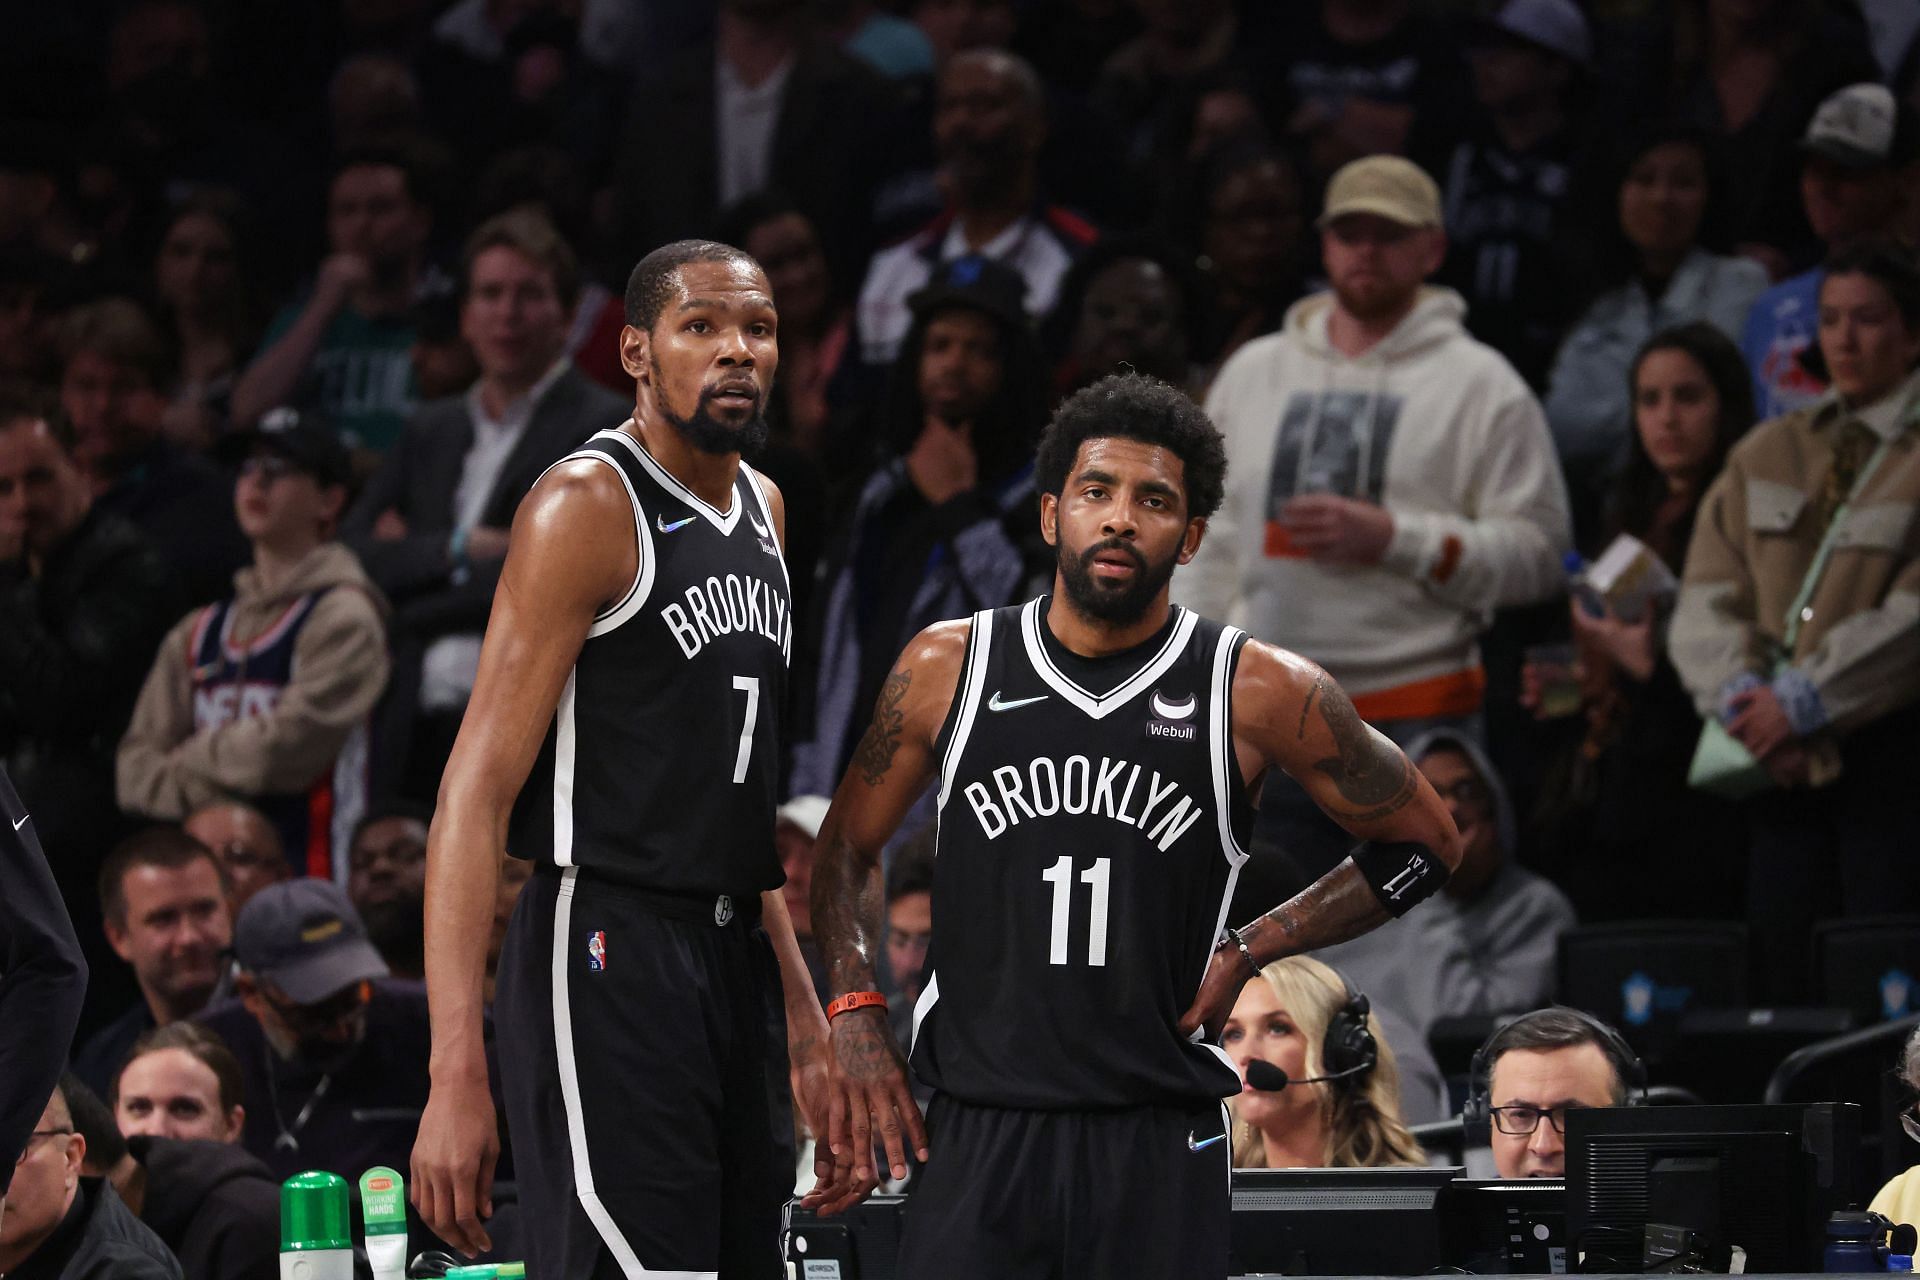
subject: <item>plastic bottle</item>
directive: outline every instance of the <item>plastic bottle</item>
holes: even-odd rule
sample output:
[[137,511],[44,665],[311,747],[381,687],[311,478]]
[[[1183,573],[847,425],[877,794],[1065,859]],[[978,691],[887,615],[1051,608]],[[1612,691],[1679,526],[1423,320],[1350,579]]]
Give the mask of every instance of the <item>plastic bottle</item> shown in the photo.
[[406,1280],[407,1241],[404,1180],[398,1172],[387,1166],[377,1166],[366,1171],[359,1181],[366,1250],[374,1280]]
[[1880,1272],[1886,1270],[1885,1223],[1867,1212],[1835,1212],[1828,1221],[1823,1270],[1828,1273]]
[[348,1186],[344,1179],[331,1173],[311,1171],[298,1174],[283,1183],[280,1199],[281,1231],[279,1274],[282,1280],[354,1280]]
[[1910,1273],[1913,1269],[1913,1256],[1906,1254],[1889,1254],[1886,1261],[1886,1270],[1890,1272]]
[[1587,616],[1598,619],[1606,616],[1608,609],[1606,598],[1590,581],[1587,575],[1588,563],[1579,552],[1570,550],[1563,556],[1562,565],[1567,576],[1569,593]]

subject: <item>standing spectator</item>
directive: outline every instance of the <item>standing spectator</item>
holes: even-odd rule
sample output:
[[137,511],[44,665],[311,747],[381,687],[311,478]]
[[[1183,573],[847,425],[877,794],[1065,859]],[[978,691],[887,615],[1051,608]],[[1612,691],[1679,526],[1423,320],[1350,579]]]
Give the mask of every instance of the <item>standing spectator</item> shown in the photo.
[[[1732,805],[1686,785],[1688,768],[1701,720],[1667,652],[1664,631],[1670,601],[1636,619],[1570,609],[1584,691],[1579,715],[1551,752],[1532,823],[1545,869],[1566,889],[1587,921],[1650,915],[1644,885],[1659,882],[1682,915],[1739,913],[1736,890],[1744,879],[1745,831]],[[1624,469],[1613,487],[1598,537],[1584,548],[1594,556],[1621,533],[1636,538],[1679,578],[1702,499],[1753,420],[1746,365],[1725,333],[1698,320],[1652,336],[1633,359],[1629,385],[1635,425]],[[1522,703],[1540,714],[1544,672],[1522,669]]]
[[366,925],[368,936],[395,978],[424,980],[424,879],[429,813],[406,804],[370,811],[356,829],[349,850],[348,897]]
[[[1225,367],[1207,399],[1208,412],[1226,437],[1231,479],[1206,543],[1175,589],[1182,602],[1318,662],[1352,693],[1359,714],[1399,741],[1440,726],[1478,734],[1485,678],[1476,639],[1496,607],[1543,599],[1559,588],[1569,533],[1565,492],[1539,405],[1506,361],[1464,333],[1459,295],[1423,284],[1445,254],[1438,193],[1430,179],[1406,160],[1373,156],[1343,169],[1328,190],[1321,246],[1332,288],[1291,307],[1283,332],[1249,343]],[[1349,843],[1296,786],[1281,780],[1264,788],[1256,838],[1279,843],[1307,881],[1344,858]],[[1280,886],[1242,875],[1244,901],[1284,901]]]
[[[1920,451],[1914,448],[1920,389],[1920,270],[1903,248],[1866,243],[1830,257],[1820,295],[1820,348],[1833,389],[1813,406],[1764,423],[1738,444],[1700,506],[1671,633],[1672,659],[1702,716],[1714,715],[1763,767],[1773,786],[1750,800],[1749,921],[1758,939],[1798,939],[1820,917],[1920,910],[1920,867],[1910,854],[1920,841],[1920,794],[1909,774],[1910,747],[1920,728],[1920,556],[1910,532],[1920,497]],[[1767,998],[1788,1002],[1806,994],[1801,951],[1791,945],[1757,947]]]
[[[1813,236],[1831,253],[1863,241],[1904,235],[1913,209],[1911,186],[1915,161],[1920,159],[1920,120],[1909,103],[1896,100],[1884,86],[1872,83],[1847,86],[1823,101],[1807,127],[1801,146],[1800,196]],[[1764,292],[1750,308],[1740,344],[1753,376],[1756,409],[1764,420],[1813,404],[1826,388],[1825,378],[1802,359],[1816,344],[1818,301],[1825,268],[1817,264]]]
[[237,594],[185,616],[166,637],[150,671],[117,756],[117,786],[122,809],[173,821],[218,798],[245,798],[273,817],[294,874],[345,877],[344,846],[366,796],[366,722],[388,676],[383,602],[351,553],[331,536],[345,500],[350,465],[345,447],[329,428],[290,409],[270,416],[256,435],[232,496],[254,548],[253,566],[236,577]]
[[194,810],[181,822],[183,831],[212,851],[226,873],[230,914],[235,916],[250,898],[262,888],[287,878],[292,873],[279,834],[267,817],[257,807],[237,801],[220,800]]
[[[56,853],[51,870],[76,920],[84,951],[98,976],[118,969],[102,935],[93,884],[101,859],[126,830],[114,804],[112,752],[137,697],[137,672],[150,661],[170,614],[179,607],[165,563],[138,529],[101,509],[74,459],[74,440],[58,410],[35,399],[0,396],[0,749],[14,782],[36,814],[36,827]],[[92,1011],[115,1007],[132,989],[108,975],[96,978]]]
[[566,359],[563,348],[578,287],[578,266],[570,248],[544,216],[513,210],[486,221],[469,239],[463,261],[461,332],[479,362],[480,378],[464,393],[423,407],[383,461],[344,522],[341,535],[394,608],[395,683],[381,719],[379,772],[395,779],[399,792],[426,802],[434,795],[476,672],[480,642],[517,505],[540,473],[594,432],[617,425],[631,410],[630,403],[592,383]]
[[245,1111],[242,1142],[280,1180],[304,1169],[323,1169],[351,1179],[375,1163],[405,1169],[427,1095],[429,1042],[425,993],[418,983],[394,983],[342,890],[330,883],[303,878],[262,890],[242,913],[234,932],[240,1000],[206,1012],[199,1020],[230,1047],[241,1068]]
[[336,164],[328,191],[326,217],[329,254],[320,264],[309,292],[270,321],[260,351],[232,389],[232,417],[237,426],[252,427],[269,409],[288,404],[324,415],[351,449],[381,453],[396,440],[415,402],[409,351],[414,337],[409,311],[423,295],[443,290],[445,282],[427,263],[426,248],[433,221],[423,160],[400,147],[348,151]]
[[1571,227],[1579,213],[1581,159],[1587,141],[1579,104],[1592,55],[1591,37],[1584,14],[1574,0],[1507,0],[1476,35],[1470,61],[1475,108],[1467,137],[1443,157],[1445,218],[1449,249],[1443,280],[1464,296],[1472,335],[1501,352],[1530,384],[1539,388],[1576,294]]
[[1209,384],[1225,364],[1245,343],[1279,328],[1288,307],[1304,293],[1307,264],[1306,189],[1298,166],[1286,154],[1254,141],[1228,141],[1202,158],[1190,195],[1194,205],[1185,239],[1195,254],[1202,281],[1190,334],[1193,358],[1203,366],[1203,385]]
[[101,869],[99,893],[106,936],[120,962],[132,968],[141,999],[91,1037],[74,1057],[75,1073],[98,1094],[106,1095],[131,1046],[145,1033],[196,1014],[211,1002],[223,984],[233,925],[219,863],[206,847],[174,827],[155,827],[130,838],[115,849]]
[[1719,206],[1707,137],[1691,129],[1661,128],[1637,145],[1618,186],[1617,231],[1601,265],[1606,287],[1564,337],[1553,365],[1544,409],[1573,494],[1578,528],[1591,529],[1595,504],[1635,436],[1629,367],[1652,335],[1688,321],[1707,321],[1730,339],[1739,339],[1753,301],[1767,287],[1764,269],[1751,260],[1712,253],[1702,243],[1716,243]]
[[949,264],[908,303],[915,318],[894,367],[882,429],[891,457],[863,481],[855,509],[824,560],[797,680],[811,709],[811,732],[793,744],[787,791],[791,794],[831,794],[895,657],[907,640],[933,621],[1015,601],[1043,559],[1034,543],[1032,451],[1046,411],[1042,359],[1020,303],[1021,281],[1012,268],[988,258],[966,257]]
[[229,402],[240,367],[251,354],[258,332],[246,285],[248,264],[243,253],[244,211],[235,195],[209,190],[190,198],[173,212],[163,232],[154,267],[154,289],[162,325],[172,345],[172,381],[161,423],[167,438],[188,449],[206,448],[226,427],[230,416]]
[[162,431],[166,388],[172,383],[164,343],[148,318],[130,300],[111,298],[69,312],[58,329],[61,358],[60,404],[73,430],[73,455],[89,480],[96,506],[139,527],[152,540],[181,583],[189,604],[217,597],[229,587],[233,572],[245,562],[245,542],[226,509],[230,478],[210,462],[167,441]]
[[1032,68],[1011,54],[985,49],[959,55],[944,67],[938,81],[933,128],[941,178],[952,202],[947,211],[908,239],[873,256],[858,301],[858,327],[863,359],[870,365],[891,364],[914,320],[908,299],[935,278],[945,264],[975,254],[1010,266],[1024,283],[1024,308],[1036,318],[1052,311],[1062,279],[1075,257],[1095,240],[1094,228],[1063,208],[1042,203],[1038,159],[1047,128],[1044,91]]
[[1443,730],[1421,737],[1407,752],[1447,806],[1463,841],[1463,858],[1442,892],[1420,910],[1361,937],[1315,953],[1315,957],[1342,973],[1380,1009],[1393,1011],[1425,1041],[1435,1021],[1447,1017],[1529,1010],[1552,996],[1559,935],[1578,921],[1566,895],[1544,878],[1514,863],[1519,830],[1506,788],[1491,762],[1470,738]]

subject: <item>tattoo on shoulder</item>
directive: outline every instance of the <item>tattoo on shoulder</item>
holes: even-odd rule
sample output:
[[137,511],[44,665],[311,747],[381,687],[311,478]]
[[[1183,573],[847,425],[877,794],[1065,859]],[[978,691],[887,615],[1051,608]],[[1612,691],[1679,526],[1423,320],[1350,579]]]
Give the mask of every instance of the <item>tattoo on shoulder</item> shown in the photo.
[[1323,673],[1315,676],[1313,687],[1309,689],[1306,697],[1303,701],[1297,732],[1297,740],[1304,740],[1307,729],[1308,717],[1316,699],[1325,686],[1327,678]]
[[1313,767],[1332,778],[1343,799],[1355,808],[1345,816],[1358,821],[1373,821],[1391,814],[1408,805],[1417,792],[1416,774],[1410,762],[1393,744],[1368,728],[1344,693],[1321,678],[1318,682],[1320,715],[1333,738],[1337,754],[1316,761]]
[[869,786],[879,786],[890,769],[902,740],[906,716],[901,706],[912,678],[910,670],[899,669],[888,676],[878,697],[874,717],[855,754],[853,763]]

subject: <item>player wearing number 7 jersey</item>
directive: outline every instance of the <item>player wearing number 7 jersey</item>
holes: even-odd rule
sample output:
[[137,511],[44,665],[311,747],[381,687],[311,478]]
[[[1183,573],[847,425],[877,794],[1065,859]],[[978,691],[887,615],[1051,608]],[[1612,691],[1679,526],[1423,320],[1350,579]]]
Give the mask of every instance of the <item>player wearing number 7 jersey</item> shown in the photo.
[[538,865],[516,908],[501,957],[494,1017],[531,1273],[584,1280],[664,1274],[769,1280],[785,1275],[778,1234],[793,1175],[783,1078],[789,1071],[809,1119],[823,1120],[826,1024],[786,914],[773,839],[779,720],[792,633],[780,493],[739,459],[766,436],[763,412],[777,363],[776,314],[764,272],[743,252],[692,240],[659,248],[640,262],[629,281],[620,357],[638,385],[633,420],[597,434],[540,479],[518,510],[467,714],[448,764],[429,841],[426,910],[433,1086],[413,1156],[414,1201],[432,1229],[468,1253],[483,1248],[496,1146],[481,1038],[481,983],[499,868],[506,850]]
[[[1228,1160],[1221,1097],[1238,1091],[1237,1074],[1213,1042],[1242,983],[1269,961],[1362,934],[1436,891],[1459,860],[1459,837],[1444,805],[1396,747],[1361,722],[1345,694],[1315,665],[1168,603],[1169,578],[1194,555],[1222,491],[1226,462],[1217,430],[1182,393],[1131,373],[1102,380],[1062,404],[1038,446],[1042,533],[1059,556],[1052,595],[927,629],[902,654],[819,835],[812,910],[836,994],[872,991],[880,909],[879,851],[926,785],[939,788],[930,967],[913,1014],[912,1070],[936,1092],[923,1128],[883,1011],[856,999],[829,1005],[834,1062],[829,1145],[836,1165],[808,1201],[829,1213],[855,1202],[875,1183],[874,1137],[899,1175],[908,1143],[930,1161],[909,1205],[899,1273],[920,1279],[1098,1280],[1145,1276],[1220,1279],[1227,1274]],[[1361,842],[1350,859],[1287,903],[1236,932],[1225,917],[1251,825],[1250,797],[1270,768],[1287,771]]]

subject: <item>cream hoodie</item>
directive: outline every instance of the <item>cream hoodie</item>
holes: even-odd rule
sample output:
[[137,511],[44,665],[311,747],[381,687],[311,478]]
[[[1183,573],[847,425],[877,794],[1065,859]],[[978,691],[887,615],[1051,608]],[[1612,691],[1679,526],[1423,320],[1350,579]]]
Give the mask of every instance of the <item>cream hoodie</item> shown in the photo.
[[[1224,434],[1230,465],[1226,495],[1193,564],[1174,575],[1176,600],[1318,662],[1353,693],[1368,693],[1472,669],[1478,664],[1476,637],[1498,607],[1544,600],[1563,588],[1562,556],[1572,541],[1566,490],[1540,406],[1523,381],[1497,352],[1468,336],[1462,325],[1466,305],[1454,291],[1429,286],[1402,324],[1357,360],[1342,356],[1327,341],[1331,294],[1314,294],[1291,307],[1280,332],[1248,343],[1226,363],[1208,397],[1206,411]],[[1394,516],[1395,532],[1382,564],[1370,568],[1329,565],[1279,553],[1274,516],[1289,497],[1314,491],[1360,498],[1383,505]]]

